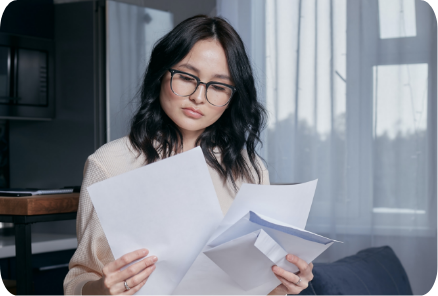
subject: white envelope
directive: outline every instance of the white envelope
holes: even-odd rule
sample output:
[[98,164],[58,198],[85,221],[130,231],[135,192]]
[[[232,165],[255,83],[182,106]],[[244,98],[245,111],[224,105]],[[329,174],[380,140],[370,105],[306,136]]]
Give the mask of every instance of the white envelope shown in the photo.
[[[290,253],[300,257],[309,263],[317,257],[335,241],[262,215],[250,211],[248,213],[209,244],[204,254],[208,257],[234,280],[238,284],[246,291],[253,289],[263,284],[274,280],[275,276],[271,269],[273,265],[278,265],[286,270],[294,273],[299,271],[297,267],[286,260],[286,255]],[[278,239],[278,242],[270,236],[270,234]],[[287,243],[287,245],[282,245],[280,241]]]
[[278,265],[289,271],[292,264],[287,264],[284,259],[287,254],[264,230],[260,229],[243,236],[242,236],[204,252],[208,257],[234,280],[238,284],[246,291],[259,286],[267,281],[275,279],[275,277],[271,269],[272,265]]

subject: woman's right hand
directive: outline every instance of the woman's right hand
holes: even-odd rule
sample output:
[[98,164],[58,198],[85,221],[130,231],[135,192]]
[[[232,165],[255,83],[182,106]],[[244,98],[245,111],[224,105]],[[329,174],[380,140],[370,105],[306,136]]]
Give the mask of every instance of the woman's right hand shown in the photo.
[[[155,268],[155,263],[157,260],[157,256],[150,256],[138,262],[137,262],[122,270],[122,268],[131,263],[148,255],[149,251],[146,249],[142,249],[126,254],[118,259],[105,265],[103,269],[103,274],[102,278],[96,281],[89,282],[83,286],[83,294],[92,295],[131,295],[137,292],[145,283]],[[125,285],[125,281],[130,289],[126,290]]]

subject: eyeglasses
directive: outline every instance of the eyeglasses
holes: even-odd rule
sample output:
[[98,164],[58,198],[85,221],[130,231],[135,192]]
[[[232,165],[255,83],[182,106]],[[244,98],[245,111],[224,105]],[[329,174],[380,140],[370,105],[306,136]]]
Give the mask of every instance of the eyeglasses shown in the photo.
[[201,82],[199,78],[196,76],[188,73],[173,69],[168,69],[171,74],[170,86],[174,94],[179,96],[186,97],[191,95],[196,92],[197,89],[200,84],[204,84],[206,87],[205,93],[207,101],[211,104],[215,106],[221,107],[227,105],[231,99],[236,90],[233,86],[218,82],[211,81],[207,83]]

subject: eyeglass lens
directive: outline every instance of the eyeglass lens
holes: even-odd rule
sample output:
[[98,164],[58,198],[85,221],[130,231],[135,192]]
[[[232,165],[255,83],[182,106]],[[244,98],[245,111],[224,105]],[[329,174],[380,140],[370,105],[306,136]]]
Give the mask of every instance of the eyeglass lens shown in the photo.
[[[195,92],[197,85],[197,81],[194,77],[180,73],[174,73],[173,77],[171,81],[171,86],[174,92],[178,95],[182,96],[186,96],[190,95]],[[212,104],[218,106],[224,105],[228,102],[231,97],[232,93],[232,89],[226,86],[219,84],[210,84],[207,89],[207,100]]]

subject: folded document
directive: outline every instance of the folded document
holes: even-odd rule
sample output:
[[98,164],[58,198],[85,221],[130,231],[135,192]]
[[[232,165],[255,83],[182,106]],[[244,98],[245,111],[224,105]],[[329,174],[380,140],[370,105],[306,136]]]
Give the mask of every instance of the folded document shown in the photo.
[[281,283],[272,272],[272,266],[277,265],[291,272],[298,272],[297,267],[286,260],[286,254],[293,254],[310,263],[325,250],[332,245],[335,241],[310,232],[304,229],[306,225],[317,184],[317,180],[295,185],[266,185],[242,184],[238,193],[232,205],[176,289],[172,294],[187,295],[266,295]]
[[275,277],[271,269],[272,265],[276,265],[294,273],[299,271],[296,266],[288,262],[285,258],[288,253],[296,255],[307,262],[311,262],[319,255],[336,241],[287,224],[251,211],[249,211],[246,215],[211,242],[203,253],[208,257],[234,280],[238,284],[246,291],[257,287]]

